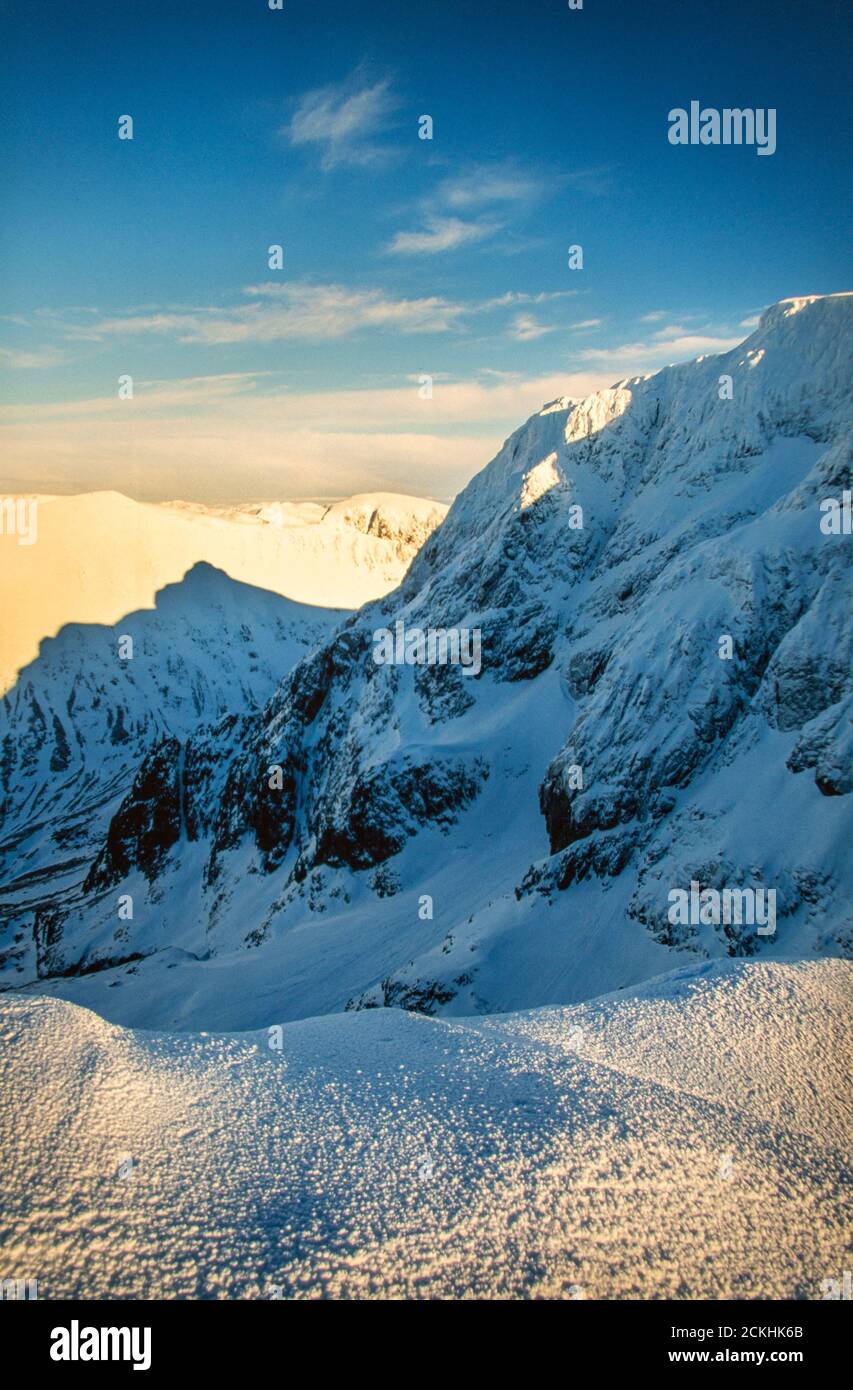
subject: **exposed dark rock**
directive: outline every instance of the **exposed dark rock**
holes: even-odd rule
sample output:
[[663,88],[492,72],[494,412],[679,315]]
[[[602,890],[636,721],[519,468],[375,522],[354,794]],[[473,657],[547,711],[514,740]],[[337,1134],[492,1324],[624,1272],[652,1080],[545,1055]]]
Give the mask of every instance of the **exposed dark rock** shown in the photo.
[[131,789],[110,825],[104,847],[87,875],[84,885],[85,892],[106,888],[120,881],[135,867],[151,881],[155,878],[169,851],[179,840],[181,825],[180,758],[181,747],[177,739],[169,738],[158,743],[142,764]]

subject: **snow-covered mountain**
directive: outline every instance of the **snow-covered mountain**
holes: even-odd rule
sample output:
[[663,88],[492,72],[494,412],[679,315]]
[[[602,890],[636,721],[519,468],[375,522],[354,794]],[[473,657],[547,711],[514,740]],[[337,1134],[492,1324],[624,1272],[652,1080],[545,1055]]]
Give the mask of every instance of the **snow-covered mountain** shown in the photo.
[[[262,709],[242,720],[224,719],[150,745],[91,862],[48,903],[10,912],[7,932],[17,938],[16,974],[124,1023],[152,1026],[243,1028],[339,1009],[390,1004],[458,1016],[574,1001],[639,982],[694,957],[798,957],[850,951],[851,705],[850,536],[825,527],[825,503],[851,487],[851,295],[781,301],[738,349],[617,384],[584,400],[553,401],[509,439],[422,547],[398,590],[359,611],[289,673]],[[481,632],[482,668],[375,662],[373,632],[460,627]],[[777,920],[767,936],[754,924],[672,920],[671,893],[692,887],[773,891]],[[119,920],[117,902],[130,896],[133,919]]]
[[[153,742],[187,739],[200,723],[222,720],[232,728],[263,707],[285,673],[332,632],[342,616],[339,610],[313,608],[234,581],[208,564],[197,563],[181,583],[168,586],[157,595],[155,607],[126,615],[116,626],[70,624],[42,643],[40,658],[22,672],[16,685],[0,702],[0,870],[0,922],[32,900],[46,909],[80,881],[132,783],[135,769]],[[39,941],[16,933],[0,952],[0,971],[18,976]]]
[[[0,576],[7,605],[0,656],[8,688],[0,704],[0,924],[33,899],[49,909],[89,864],[132,782],[134,769],[153,741],[187,738],[199,724],[230,716],[232,723],[263,706],[292,666],[337,626],[345,609],[398,584],[417,549],[448,509],[440,503],[392,494],[366,494],[333,504],[288,503],[212,509],[183,503],[145,505],[112,492],[38,500],[36,544],[19,546],[10,535],[0,545]],[[0,946],[0,973],[27,974],[24,961],[40,950],[30,934],[14,930]],[[234,575],[253,575],[262,587],[232,581],[212,560]],[[40,647],[40,656],[18,671],[21,656]]]
[[180,502],[156,505],[136,502],[114,491],[37,499],[35,543],[17,544],[15,536],[0,536],[0,590],[4,594],[5,612],[0,637],[0,694],[12,686],[19,670],[37,656],[41,639],[55,634],[67,623],[116,623],[128,612],[154,605],[156,594],[167,585],[178,582],[198,562],[211,564],[235,579],[313,606],[354,609],[396,587],[424,539],[446,514],[446,505],[420,498],[386,493],[365,494],[332,504],[278,502],[218,508]]

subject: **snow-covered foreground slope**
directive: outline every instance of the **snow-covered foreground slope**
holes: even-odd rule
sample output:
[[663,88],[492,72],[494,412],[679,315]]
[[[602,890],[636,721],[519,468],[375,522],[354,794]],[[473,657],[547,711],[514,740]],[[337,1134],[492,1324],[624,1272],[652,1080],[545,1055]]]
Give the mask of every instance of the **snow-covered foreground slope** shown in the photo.
[[0,1152],[3,1156],[0,1258],[5,1277],[38,1278],[39,1297],[330,1297],[819,1298],[848,1265],[845,1155],[849,1152],[850,963],[827,960],[789,965],[731,962],[685,968],[637,989],[584,1004],[488,1019],[437,1019],[391,1009],[369,1011],[285,1025],[276,1051],[268,1033],[177,1035],[125,1031],[64,1001],[6,996],[0,1002]]
[[4,620],[0,632],[0,694],[12,685],[20,668],[36,658],[42,638],[55,636],[64,624],[112,624],[131,611],[153,606],[156,593],[166,585],[179,582],[196,563],[207,562],[235,579],[316,607],[354,609],[398,585],[414,554],[448,509],[442,503],[387,493],[367,494],[329,505],[276,503],[217,509],[179,503],[158,505],[138,503],[114,491],[38,499],[35,544],[19,544],[15,535],[0,535],[0,587],[4,604]]

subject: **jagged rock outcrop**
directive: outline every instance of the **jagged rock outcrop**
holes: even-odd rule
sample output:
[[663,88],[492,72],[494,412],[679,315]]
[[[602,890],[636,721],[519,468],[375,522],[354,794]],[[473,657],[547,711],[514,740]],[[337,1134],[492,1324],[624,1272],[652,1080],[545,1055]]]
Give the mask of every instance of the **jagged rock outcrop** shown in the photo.
[[181,832],[182,766],[181,745],[176,738],[168,738],[159,743],[145,759],[129,793],[110,822],[105,844],[83,883],[83,893],[111,886],[125,877],[132,867],[138,868],[150,882],[155,878],[168,852],[178,840]]

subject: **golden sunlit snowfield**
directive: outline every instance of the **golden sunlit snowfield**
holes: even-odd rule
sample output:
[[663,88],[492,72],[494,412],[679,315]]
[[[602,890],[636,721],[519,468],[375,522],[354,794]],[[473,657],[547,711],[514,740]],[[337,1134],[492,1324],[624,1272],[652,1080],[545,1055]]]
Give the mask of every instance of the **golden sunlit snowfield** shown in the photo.
[[[388,493],[368,494],[333,504],[287,503],[254,509],[141,503],[114,491],[36,499],[34,543],[13,533],[0,536],[0,590],[5,598],[0,637],[0,690],[8,690],[18,671],[37,657],[41,638],[54,636],[65,623],[113,624],[135,610],[154,607],[157,591],[180,580],[197,561],[207,561],[235,579],[304,603],[329,608],[356,608],[396,587],[420,543],[448,509],[440,503]],[[376,510],[389,524],[366,530]]]

